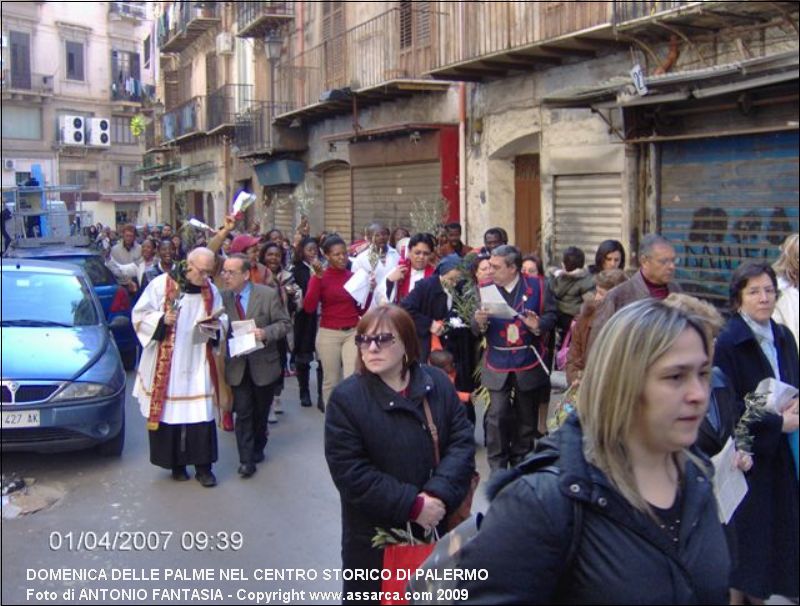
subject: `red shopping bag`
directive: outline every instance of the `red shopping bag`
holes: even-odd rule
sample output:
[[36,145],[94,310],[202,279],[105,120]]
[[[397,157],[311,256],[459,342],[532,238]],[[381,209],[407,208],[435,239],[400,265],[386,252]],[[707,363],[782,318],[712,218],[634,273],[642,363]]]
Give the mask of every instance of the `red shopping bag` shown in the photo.
[[412,544],[390,545],[384,549],[383,562],[383,569],[392,572],[391,578],[382,580],[381,589],[382,595],[381,604],[407,604],[405,597],[406,586],[413,577],[409,578],[409,572],[418,569],[431,553],[435,547],[435,543],[418,543]]

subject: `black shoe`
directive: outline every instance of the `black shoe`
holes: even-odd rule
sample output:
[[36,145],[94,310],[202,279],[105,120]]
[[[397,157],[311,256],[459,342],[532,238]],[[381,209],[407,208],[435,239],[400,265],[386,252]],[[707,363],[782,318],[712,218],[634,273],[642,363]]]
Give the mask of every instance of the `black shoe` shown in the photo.
[[249,464],[241,464],[238,469],[239,475],[243,478],[248,478],[252,476],[256,471],[256,466],[251,463]]
[[325,412],[325,405],[321,397],[318,401],[317,406],[318,410],[322,413],[324,414]]
[[215,475],[210,471],[197,471],[195,477],[196,480],[204,487],[213,487],[217,485],[217,481]]
[[190,480],[189,475],[185,466],[176,466],[172,468],[171,476],[173,480],[180,482]]
[[309,391],[307,390],[305,391],[301,391],[300,396],[300,403],[301,407],[312,407],[312,402]]
[[253,459],[254,463],[260,463],[264,461],[265,459],[265,455],[263,451],[259,451],[254,454]]

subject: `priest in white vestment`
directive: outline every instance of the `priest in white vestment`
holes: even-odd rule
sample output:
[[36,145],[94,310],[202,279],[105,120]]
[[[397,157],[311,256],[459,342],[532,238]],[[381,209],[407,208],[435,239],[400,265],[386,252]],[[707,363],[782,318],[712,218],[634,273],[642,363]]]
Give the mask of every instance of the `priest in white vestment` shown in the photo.
[[220,294],[210,279],[215,267],[215,254],[207,248],[197,248],[189,253],[186,265],[185,284],[181,285],[168,273],[161,274],[150,282],[133,309],[132,316],[135,331],[143,347],[133,392],[148,423],[151,463],[171,470],[173,479],[179,481],[188,479],[187,465],[195,465],[195,477],[203,486],[210,487],[217,484],[211,467],[217,459],[217,443],[214,408],[217,395],[217,374],[211,348],[226,331],[227,322]]

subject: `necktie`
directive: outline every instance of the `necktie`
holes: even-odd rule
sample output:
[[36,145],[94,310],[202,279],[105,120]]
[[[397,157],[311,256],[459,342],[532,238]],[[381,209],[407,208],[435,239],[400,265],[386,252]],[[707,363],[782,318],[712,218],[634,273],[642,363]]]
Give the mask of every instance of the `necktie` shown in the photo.
[[242,299],[240,294],[236,294],[236,303],[237,311],[241,320],[245,320],[245,311],[242,305]]

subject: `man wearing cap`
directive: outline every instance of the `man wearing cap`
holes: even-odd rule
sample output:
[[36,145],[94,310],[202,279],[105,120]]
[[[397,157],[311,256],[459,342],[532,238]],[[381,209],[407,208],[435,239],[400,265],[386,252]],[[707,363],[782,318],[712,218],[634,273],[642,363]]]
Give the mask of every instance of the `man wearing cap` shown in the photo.
[[492,472],[514,465],[522,460],[533,448],[538,419],[538,405],[549,400],[550,384],[549,373],[545,366],[545,343],[543,335],[554,328],[556,321],[556,305],[552,294],[543,279],[521,274],[522,255],[515,246],[503,245],[492,250],[490,260],[491,274],[494,284],[502,297],[515,314],[514,318],[503,318],[497,310],[492,313],[482,305],[475,313],[473,332],[486,335],[487,346],[481,369],[481,382],[489,391],[490,403],[486,419],[487,458]]
[[405,310],[409,312],[414,320],[421,347],[420,360],[426,364],[430,353],[432,335],[440,336],[444,331],[444,321],[448,316],[453,306],[453,298],[452,294],[461,276],[461,258],[456,254],[451,254],[442,258],[437,266],[435,275],[417,282],[414,289],[402,300],[401,305]]

